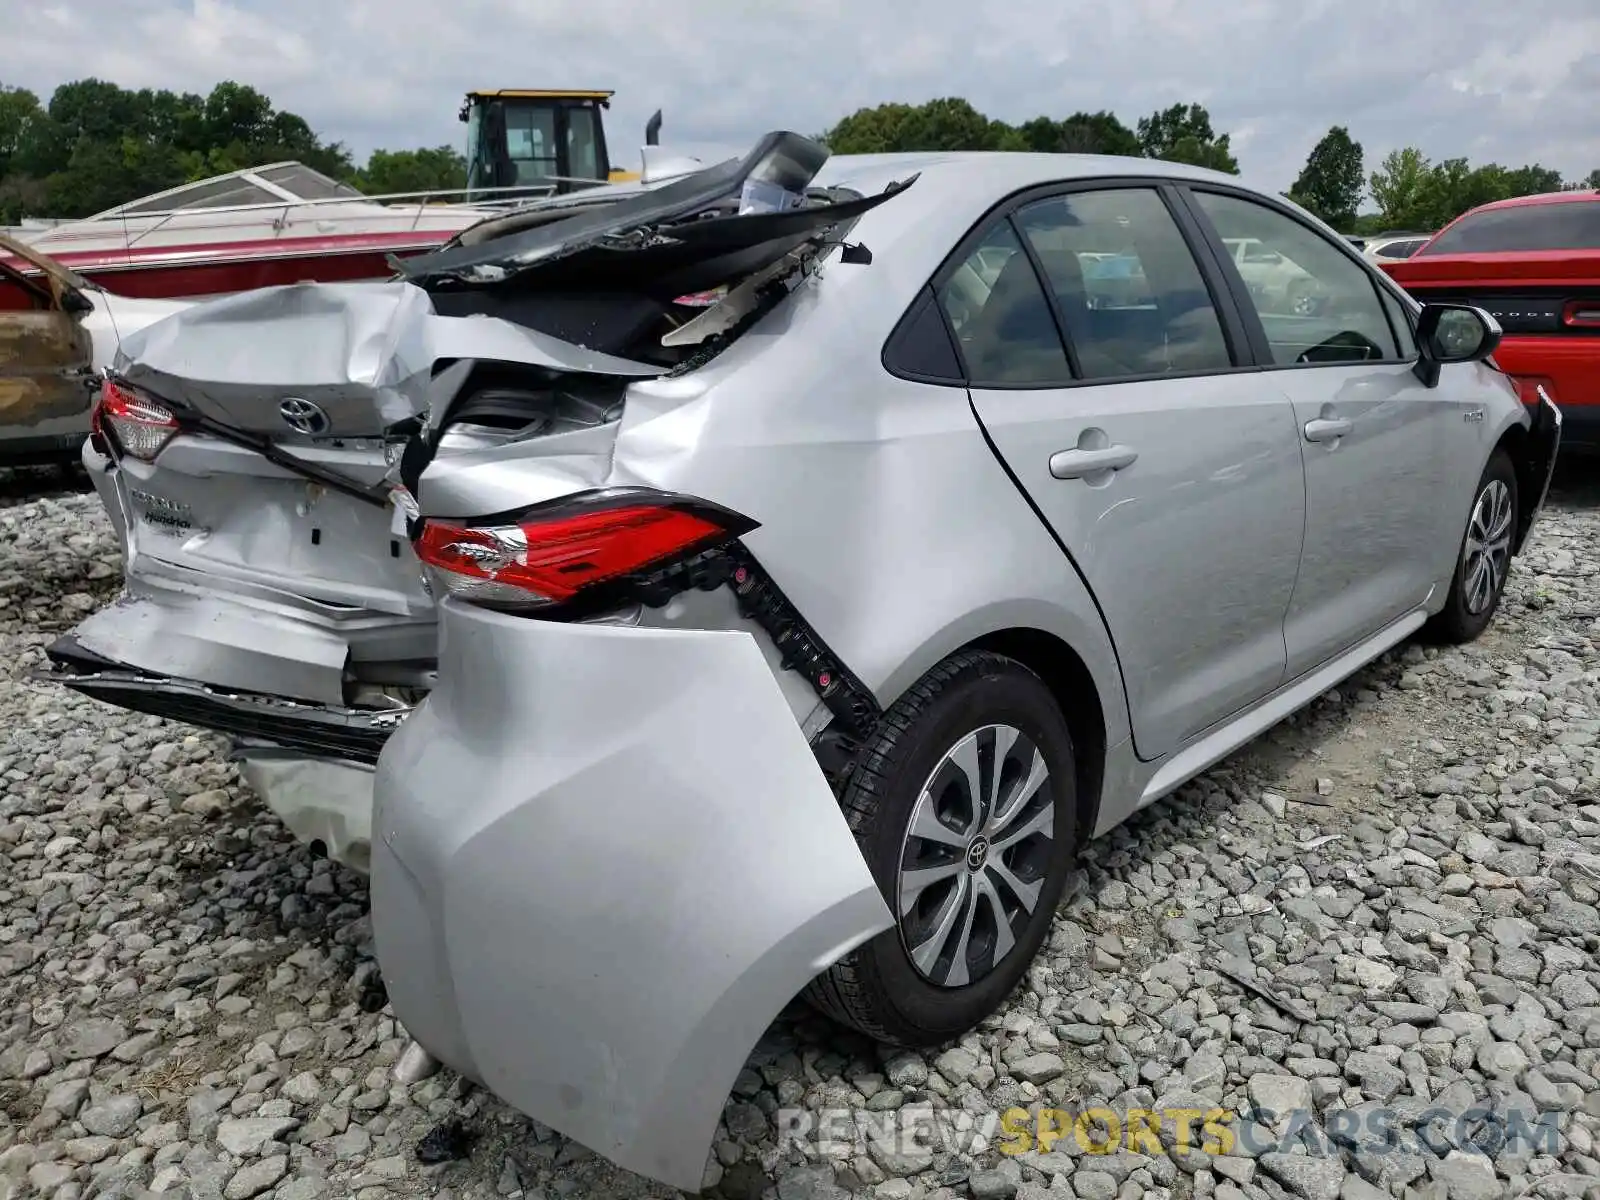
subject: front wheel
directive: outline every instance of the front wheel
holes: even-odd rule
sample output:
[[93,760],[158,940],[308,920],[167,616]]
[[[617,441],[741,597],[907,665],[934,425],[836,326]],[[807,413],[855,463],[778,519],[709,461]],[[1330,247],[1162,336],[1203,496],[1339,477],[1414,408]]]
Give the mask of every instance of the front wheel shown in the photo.
[[1430,622],[1426,632],[1435,640],[1457,645],[1475,640],[1488,625],[1500,603],[1511,562],[1513,538],[1517,525],[1519,499],[1516,472],[1506,452],[1496,449],[1478,483],[1445,606]]
[[962,652],[934,668],[886,713],[874,741],[863,749],[842,798],[847,820],[898,924],[852,952],[813,982],[806,997],[826,1014],[883,1042],[919,1046],[938,1045],[970,1029],[998,1008],[1024,975],[1050,929],[1076,850],[1076,807],[1073,746],[1066,721],[1048,688],[1034,673],[1012,659],[985,652]]

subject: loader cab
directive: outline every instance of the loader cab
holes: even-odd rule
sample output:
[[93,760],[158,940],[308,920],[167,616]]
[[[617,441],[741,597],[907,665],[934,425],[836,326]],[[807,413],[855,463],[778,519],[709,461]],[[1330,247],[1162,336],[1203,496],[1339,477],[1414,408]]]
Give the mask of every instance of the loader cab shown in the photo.
[[[507,199],[571,191],[630,176],[611,169],[602,117],[613,93],[608,91],[495,90],[467,92],[459,116],[468,126],[468,200]],[[515,187],[513,192],[483,190]]]

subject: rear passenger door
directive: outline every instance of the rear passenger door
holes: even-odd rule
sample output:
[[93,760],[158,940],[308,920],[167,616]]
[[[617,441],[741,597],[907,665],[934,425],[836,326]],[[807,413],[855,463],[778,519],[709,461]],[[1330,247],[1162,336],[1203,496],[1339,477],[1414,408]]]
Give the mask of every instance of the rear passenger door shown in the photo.
[[1302,471],[1292,408],[1281,391],[1250,370],[1232,299],[1204,278],[1166,187],[1143,181],[1075,187],[1023,197],[968,238],[935,285],[964,360],[974,409],[1000,458],[1083,572],[1110,627],[1125,680],[1137,750],[1146,759],[1165,754],[1280,685],[1286,667],[1282,623],[1294,584],[1304,515]]
[[1248,238],[1288,264],[1274,288],[1259,287],[1240,269],[1246,321],[1270,383],[1292,401],[1305,467],[1305,539],[1297,585],[1284,626],[1291,679],[1313,669],[1426,602],[1442,563],[1453,560],[1439,547],[1456,545],[1466,515],[1453,500],[1449,439],[1477,428],[1463,422],[1457,389],[1425,387],[1414,372],[1415,347],[1399,301],[1384,297],[1372,269],[1330,237],[1295,215],[1245,195],[1195,187],[1189,192],[1198,214],[1223,243]]

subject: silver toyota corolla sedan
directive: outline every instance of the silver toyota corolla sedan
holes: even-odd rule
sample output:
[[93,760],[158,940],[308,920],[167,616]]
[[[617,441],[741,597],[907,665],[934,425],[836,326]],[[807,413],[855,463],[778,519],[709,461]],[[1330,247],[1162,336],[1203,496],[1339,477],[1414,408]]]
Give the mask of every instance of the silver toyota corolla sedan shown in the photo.
[[[1415,633],[1461,643],[1483,631],[1544,498],[1561,428],[1554,405],[1525,408],[1490,358],[1500,331],[1475,308],[1415,305],[1327,226],[1235,178],[1161,162],[1069,156],[943,154],[829,159],[813,142],[780,133],[739,159],[654,188],[519,214],[471,232],[383,283],[273,289],[203,305],[134,337],[102,397],[87,461],[127,543],[128,594],[53,648],[58,676],[91,695],[230,732],[266,799],[303,833],[370,864],[376,944],[396,1014],[424,1048],[533,1116],[634,1170],[694,1191],[730,1085],[759,1034],[796,993],[878,1040],[924,1046],[954,1038],[1002,1005],[1044,941],[1078,849]],[[1229,247],[1246,239],[1314,281],[1311,306],[1247,284]]]

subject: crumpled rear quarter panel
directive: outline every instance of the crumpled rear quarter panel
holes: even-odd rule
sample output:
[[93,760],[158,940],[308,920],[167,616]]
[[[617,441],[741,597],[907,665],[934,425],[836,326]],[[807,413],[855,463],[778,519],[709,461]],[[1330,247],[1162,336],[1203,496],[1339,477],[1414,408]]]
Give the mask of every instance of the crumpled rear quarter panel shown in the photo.
[[524,1112],[630,1169],[687,1190],[698,1190],[715,1126],[738,1071],[763,1030],[810,977],[893,921],[759,647],[748,633],[554,623],[500,615],[448,600],[441,605],[440,682],[382,752],[376,781],[372,905],[377,950],[394,1010],[410,1034],[436,1055]]

